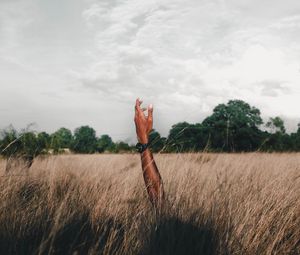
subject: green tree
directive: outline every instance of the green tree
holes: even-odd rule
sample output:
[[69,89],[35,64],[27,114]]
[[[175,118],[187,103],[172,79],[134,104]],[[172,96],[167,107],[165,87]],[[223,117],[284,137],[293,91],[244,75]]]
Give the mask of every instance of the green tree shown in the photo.
[[215,149],[220,149],[226,151],[248,151],[257,149],[260,145],[262,132],[259,130],[259,126],[263,123],[259,109],[251,106],[247,103],[241,100],[231,100],[226,104],[220,104],[213,109],[213,114],[205,119],[202,124],[211,137],[211,146]]
[[266,151],[272,152],[275,151],[279,151],[281,152],[286,151],[290,151],[294,150],[294,145],[292,139],[293,136],[291,134],[291,136],[287,134],[282,134],[281,132],[277,132],[273,134],[269,134],[267,139],[263,147],[263,150]]
[[201,124],[197,123],[198,124],[190,124],[186,122],[181,122],[172,126],[169,132],[167,143],[167,151],[172,152],[183,152],[200,151],[204,149],[208,141],[208,134]]
[[6,157],[31,157],[33,158],[41,153],[44,148],[45,147],[41,148],[38,144],[38,140],[37,135],[33,132],[27,131],[22,133],[18,133],[14,128],[10,128],[8,129],[3,131],[2,134],[1,151],[2,155]]
[[9,126],[9,127],[1,131],[0,138],[1,136],[0,151],[1,155],[7,158],[17,153],[20,151],[21,145],[21,143],[19,139],[19,135],[15,128],[13,126]]
[[51,147],[53,150],[53,151],[57,153],[58,152],[62,149],[66,148],[70,148],[73,140],[72,133],[69,129],[63,127],[59,129],[56,132],[51,135]]
[[272,116],[266,124],[266,127],[270,129],[271,133],[275,133],[279,132],[283,134],[286,132],[285,125],[284,127],[284,122],[280,117],[276,116],[277,117],[272,118]]
[[40,132],[39,134],[38,132],[37,139],[37,143],[38,149],[45,152],[46,153],[50,147],[51,142],[51,138],[49,134],[45,132]]
[[161,135],[157,131],[153,129],[149,135],[149,141],[151,149],[154,152],[161,152],[164,148],[166,140],[166,138],[161,137]]
[[44,149],[38,146],[38,141],[37,136],[35,133],[31,132],[25,132],[20,136],[20,140],[22,145],[21,151],[20,151],[22,154],[31,158],[33,158],[40,154],[42,151]]
[[114,150],[114,144],[111,137],[108,135],[105,134],[103,135],[98,139],[97,144],[97,149],[99,152],[112,151]]
[[300,123],[298,124],[298,128],[297,132],[291,134],[290,138],[292,143],[292,146],[294,151],[300,151]]
[[122,141],[115,143],[115,145],[114,152],[118,153],[122,152],[120,153],[125,152],[130,152],[134,150],[134,147],[130,146],[128,143]]
[[29,131],[23,131],[19,133],[11,126],[1,132],[1,142],[0,151],[1,155],[8,159],[6,167],[6,171],[10,170],[12,162],[15,161],[21,161],[29,168],[33,162],[34,158],[42,153],[46,152],[46,144],[41,142],[39,139],[39,135],[36,135],[36,133]]
[[96,152],[97,148],[97,142],[96,133],[94,129],[88,126],[82,126],[78,128],[77,128],[74,133],[74,138],[72,146],[72,150],[77,153],[92,153]]
[[292,134],[291,136],[287,134],[285,129],[284,122],[279,116],[272,118],[268,119],[270,120],[266,123],[266,127],[269,128],[270,133],[268,135],[266,143],[264,145],[264,150],[269,151],[290,151],[294,149],[293,141],[291,140]]

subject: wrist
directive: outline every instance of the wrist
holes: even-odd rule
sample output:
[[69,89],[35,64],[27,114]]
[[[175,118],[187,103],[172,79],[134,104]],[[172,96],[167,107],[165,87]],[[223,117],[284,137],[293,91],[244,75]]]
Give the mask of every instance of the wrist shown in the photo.
[[149,141],[148,137],[146,136],[142,137],[139,137],[138,139],[139,143],[143,144],[147,144]]
[[147,143],[143,144],[139,142],[139,143],[136,144],[136,150],[140,153],[142,153],[148,149],[149,144]]

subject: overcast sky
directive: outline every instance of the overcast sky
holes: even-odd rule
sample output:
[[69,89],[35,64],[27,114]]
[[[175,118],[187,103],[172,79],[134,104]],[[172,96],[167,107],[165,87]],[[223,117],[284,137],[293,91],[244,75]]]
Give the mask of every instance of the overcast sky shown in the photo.
[[134,142],[133,105],[136,97],[140,97],[147,103],[154,103],[154,127],[165,136],[171,126],[179,121],[200,122],[212,112],[213,107],[230,99],[241,99],[260,109],[264,118],[277,115],[285,118],[289,129],[295,129],[300,117],[300,0],[119,0],[0,0],[0,128],[12,124],[17,128],[22,128],[35,121],[36,129],[51,132],[63,126],[72,130],[81,125],[90,125],[96,129],[98,135],[106,133],[111,135],[114,140],[122,139]]

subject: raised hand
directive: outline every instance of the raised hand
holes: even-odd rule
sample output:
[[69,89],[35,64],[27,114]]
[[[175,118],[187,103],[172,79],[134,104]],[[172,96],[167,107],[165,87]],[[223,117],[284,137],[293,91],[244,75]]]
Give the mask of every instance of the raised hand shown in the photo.
[[[136,100],[135,109],[135,113],[134,122],[135,122],[137,138],[140,143],[145,144],[149,142],[149,134],[151,131],[153,127],[153,107],[151,103],[148,107],[149,108],[141,108],[142,101],[138,98]],[[148,110],[148,112],[147,116],[145,116],[144,111],[145,111]]]
[[[147,147],[144,151],[141,152],[141,159],[143,174],[144,179],[146,188],[148,193],[150,202],[151,202],[155,209],[156,213],[160,213],[162,208],[164,198],[164,194],[163,183],[159,172],[153,157],[151,150]],[[143,144],[148,144],[149,140],[149,133],[151,132],[153,125],[153,109],[152,105],[149,105],[148,108],[141,108],[142,101],[138,98],[135,105],[135,115],[134,119],[136,128],[136,132],[137,136],[139,142]],[[148,110],[148,114],[149,115],[145,116],[144,111]]]

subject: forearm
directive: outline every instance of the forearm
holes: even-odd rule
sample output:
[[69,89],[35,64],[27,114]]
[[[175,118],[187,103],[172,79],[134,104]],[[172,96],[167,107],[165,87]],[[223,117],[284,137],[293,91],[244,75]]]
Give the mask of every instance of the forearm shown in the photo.
[[136,128],[137,139],[142,147],[138,150],[141,152],[141,158],[143,174],[144,179],[146,187],[150,200],[154,207],[160,211],[164,195],[163,184],[157,167],[152,154],[149,148],[144,149],[149,142],[149,135],[153,127],[153,106],[151,105],[148,106],[148,113],[147,118],[143,112],[145,110],[140,108],[142,102],[139,98],[136,100],[135,111],[135,115],[134,119]]
[[159,172],[153,157],[152,153],[148,147],[144,152],[141,153],[141,159],[144,179],[148,194],[151,202],[156,208],[160,208],[164,197],[164,193],[162,180]]

